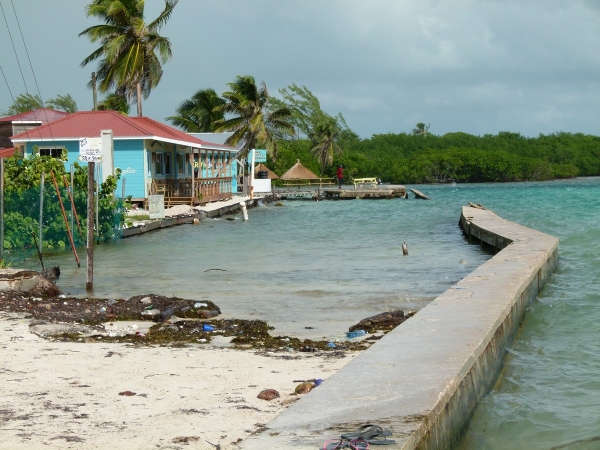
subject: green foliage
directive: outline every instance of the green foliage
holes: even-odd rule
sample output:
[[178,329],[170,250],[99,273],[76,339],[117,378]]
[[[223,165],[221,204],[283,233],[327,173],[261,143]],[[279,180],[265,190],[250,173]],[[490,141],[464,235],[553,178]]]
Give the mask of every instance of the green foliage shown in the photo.
[[[64,162],[68,158],[65,150],[61,159],[48,156],[39,156],[35,147],[33,154],[23,160],[13,157],[5,160],[5,234],[4,247],[15,255],[26,254],[36,248],[34,236],[38,238],[40,214],[40,189],[42,172],[44,173],[43,206],[43,239],[42,248],[57,250],[63,249],[68,245],[69,241],[59,201],[52,177],[53,171],[68,219],[71,209],[70,199],[63,180],[71,178],[65,173]],[[113,240],[117,235],[121,218],[116,212],[119,202],[112,197],[121,173],[114,176],[109,176],[106,181],[100,185],[99,198],[99,229],[96,234],[100,240]],[[72,193],[76,211],[83,228],[83,233],[79,235],[76,223],[71,231],[76,245],[84,245],[87,223],[87,168],[74,163],[74,180]],[[94,217],[89,225],[94,226]]]
[[76,103],[70,94],[62,95],[58,95],[56,98],[50,99],[44,103],[42,99],[39,95],[25,94],[19,94],[12,105],[6,112],[7,115],[15,115],[35,110],[46,107],[64,111],[70,113],[77,112],[77,107]]
[[78,111],[78,109],[75,100],[68,94],[64,96],[60,95],[53,99],[49,99],[46,103],[46,107],[47,106],[56,110],[61,110],[70,113],[74,113]]
[[[278,90],[283,99],[272,98],[271,103],[273,108],[287,108],[292,112],[289,121],[297,131],[296,138],[307,138],[315,144],[320,141],[321,135],[318,128],[334,123],[339,130],[353,133],[348,127],[344,118],[341,113],[332,116],[322,110],[318,98],[305,86],[299,87],[295,83],[285,88]],[[277,137],[284,138],[282,135]]]
[[428,134],[425,140],[423,134],[391,134],[375,135],[369,139],[349,141],[345,144],[344,165],[357,167],[357,176],[378,176],[387,182],[400,183],[466,182],[496,182],[538,180],[584,176],[600,175],[600,137],[579,134],[561,133],[535,138],[527,138],[517,133],[502,132],[497,135],[474,136],[466,133],[458,132],[439,136]]
[[82,61],[81,65],[84,66],[93,61],[98,60],[97,74],[99,82],[99,90],[104,93],[114,88],[119,95],[124,95],[128,100],[136,96],[138,107],[138,116],[142,116],[141,97],[147,98],[152,90],[158,85],[163,73],[161,64],[167,63],[172,54],[169,39],[159,35],[160,30],[170,18],[178,0],[165,0],[165,7],[156,19],[149,23],[144,22],[144,0],[92,0],[86,8],[87,16],[101,20],[104,24],[90,27],[78,34],[87,36],[92,43],[100,42],[101,46]]
[[250,149],[265,147],[273,159],[277,159],[278,146],[274,136],[274,132],[293,134],[293,127],[289,122],[291,112],[286,108],[274,109],[270,107],[271,98],[264,82],[258,87],[253,76],[238,76],[235,82],[227,83],[231,90],[221,94],[226,103],[215,108],[216,111],[225,115],[230,114],[234,117],[219,120],[215,122],[217,132],[224,131],[233,131],[232,135],[225,143],[229,145],[236,145],[242,143],[238,157],[245,157]]
[[426,123],[420,122],[416,124],[416,128],[413,129],[412,132],[413,135],[418,135],[427,136],[428,133],[430,128],[430,124],[425,125],[425,124]]
[[115,92],[108,95],[105,99],[98,103],[97,108],[99,110],[111,110],[116,111],[124,115],[129,115],[130,110],[130,106],[126,97],[118,93]]
[[336,143],[341,131],[335,119],[331,118],[330,119],[319,124],[317,126],[314,132],[314,144],[311,150],[312,154],[316,157],[320,165],[320,173],[322,177],[326,168],[332,165],[334,156],[343,154],[342,148]]
[[[378,177],[390,183],[503,182],[526,181],[539,181],[580,176],[600,176],[600,137],[589,135],[565,133],[542,135],[536,138],[527,138],[517,133],[502,132],[496,135],[475,136],[457,131],[443,136],[404,133],[375,135],[368,139],[361,140],[353,136],[338,141],[344,150],[343,155],[334,154],[332,159],[333,165],[324,168],[323,177],[333,177],[335,165],[344,164],[344,176],[349,180],[355,177]],[[280,151],[277,162],[268,161],[266,165],[280,175],[291,167],[299,158],[305,167],[316,173],[320,168],[318,152],[311,154],[312,143],[307,140],[279,141]]]
[[224,119],[223,112],[216,109],[224,104],[226,101],[219,97],[213,89],[206,89],[196,92],[192,98],[184,101],[177,107],[177,116],[166,117],[172,124],[181,128],[187,132],[213,132],[216,128],[215,122]]
[[26,94],[19,94],[12,105],[8,109],[6,112],[7,115],[15,115],[31,111],[42,108],[43,103],[42,98],[38,95],[33,95],[28,93]]
[[319,170],[319,163],[313,156],[311,153],[311,143],[307,140],[298,140],[296,141],[280,141],[278,144],[279,150],[277,159],[274,161],[270,158],[268,158],[266,165],[279,175],[281,175],[291,168],[299,160],[308,169],[317,174]]

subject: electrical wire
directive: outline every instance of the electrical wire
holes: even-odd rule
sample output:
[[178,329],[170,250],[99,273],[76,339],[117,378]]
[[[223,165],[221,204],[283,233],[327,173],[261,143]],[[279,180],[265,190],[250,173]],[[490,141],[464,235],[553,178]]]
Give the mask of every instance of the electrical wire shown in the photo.
[[[48,119],[48,115],[44,103],[35,74],[24,37],[20,24],[13,0],[11,0],[11,3],[20,34],[22,39],[25,50],[29,63],[38,94],[42,102],[42,106],[45,116],[47,125],[50,132],[52,142],[54,142],[54,138],[50,122]],[[34,112],[34,119],[36,119]],[[41,131],[40,134],[40,139],[41,137]]]

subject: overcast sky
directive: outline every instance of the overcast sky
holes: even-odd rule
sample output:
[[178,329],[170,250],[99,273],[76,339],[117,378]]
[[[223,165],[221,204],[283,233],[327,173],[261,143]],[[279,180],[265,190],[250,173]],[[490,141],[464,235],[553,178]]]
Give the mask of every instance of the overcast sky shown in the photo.
[[[173,57],[164,67],[163,80],[144,103],[144,115],[160,121],[173,114],[179,103],[206,87],[221,93],[237,75],[253,75],[258,82],[264,81],[272,95],[292,83],[306,86],[320,99],[322,108],[332,115],[341,112],[352,129],[365,139],[373,134],[410,132],[417,122],[430,123],[433,134],[461,131],[477,135],[510,131],[532,136],[562,131],[600,135],[600,0],[180,0],[168,24],[160,32],[171,40]],[[15,18],[14,5],[41,95],[44,100],[69,93],[76,101],[80,111],[92,109],[92,94],[86,85],[96,64],[81,68],[79,63],[97,47],[77,34],[98,21],[85,17],[86,0],[0,0],[18,55],[28,92],[38,92]],[[0,64],[9,85],[0,74],[0,111],[5,111],[13,102],[8,88],[14,97],[26,91],[4,18],[0,16]],[[153,20],[164,6],[163,0],[146,0],[146,20]]]

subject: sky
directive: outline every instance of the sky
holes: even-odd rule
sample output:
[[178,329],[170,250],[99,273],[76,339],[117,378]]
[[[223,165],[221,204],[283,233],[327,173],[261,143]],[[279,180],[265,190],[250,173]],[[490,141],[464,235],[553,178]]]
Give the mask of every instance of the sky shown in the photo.
[[[200,89],[212,88],[221,94],[238,75],[253,75],[258,82],[265,82],[271,96],[292,83],[305,86],[320,99],[322,109],[332,115],[342,113],[350,128],[364,139],[376,134],[410,132],[419,121],[430,125],[430,132],[440,136],[454,131],[480,135],[509,131],[533,137],[557,132],[600,134],[600,0],[180,0],[170,20],[160,32],[171,40],[173,58],[163,66],[163,79],[143,105],[144,115],[160,121],[176,113],[177,106]],[[39,92],[44,100],[69,93],[76,101],[80,111],[92,109],[92,94],[87,84],[97,64],[80,67],[81,61],[99,46],[77,35],[86,28],[100,22],[85,15],[86,0],[0,0],[0,82],[0,111],[6,111],[18,94]],[[163,0],[146,0],[146,20],[152,21],[164,7]]]

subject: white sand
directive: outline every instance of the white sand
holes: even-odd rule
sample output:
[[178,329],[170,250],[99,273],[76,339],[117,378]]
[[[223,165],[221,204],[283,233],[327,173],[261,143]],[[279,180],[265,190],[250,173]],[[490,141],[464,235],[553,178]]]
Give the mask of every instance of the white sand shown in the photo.
[[[273,353],[264,356],[252,350],[244,351],[211,347],[185,348],[134,348],[123,344],[93,343],[62,343],[45,340],[30,332],[29,321],[13,314],[0,313],[0,449],[9,449],[197,449],[236,448],[235,442],[244,438],[272,419],[298,397],[292,394],[299,380],[325,379],[357,355],[349,353],[344,358],[300,353]],[[257,394],[264,388],[276,389],[282,397],[269,402],[257,398]],[[136,396],[119,396],[122,391],[134,391]],[[176,442],[183,437],[193,437],[188,443]]]

